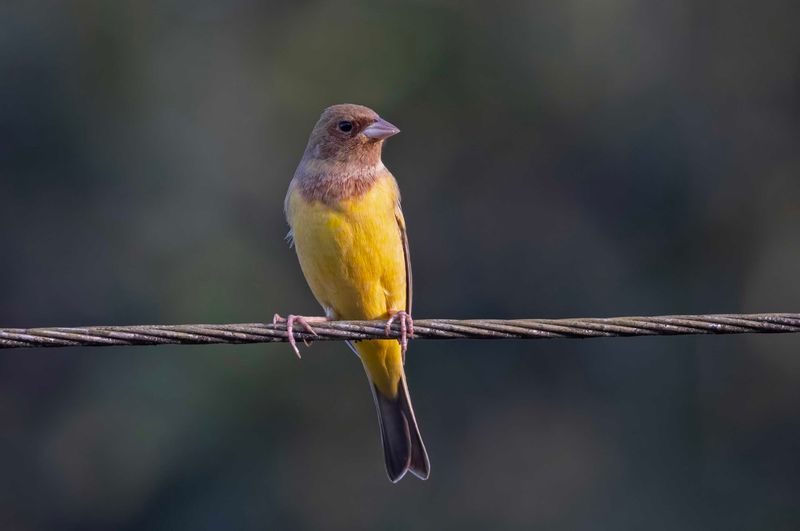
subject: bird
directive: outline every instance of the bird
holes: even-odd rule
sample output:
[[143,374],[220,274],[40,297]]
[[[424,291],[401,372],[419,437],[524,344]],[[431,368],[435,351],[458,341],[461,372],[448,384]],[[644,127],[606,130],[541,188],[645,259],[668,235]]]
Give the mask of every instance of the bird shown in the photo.
[[325,108],[313,129],[304,152],[288,188],[284,208],[290,230],[287,238],[294,247],[307,284],[324,311],[325,316],[275,315],[272,323],[285,322],[289,341],[296,354],[300,355],[293,333],[296,323],[311,334],[316,334],[311,323],[329,320],[386,320],[386,336],[396,319],[400,328],[400,339],[363,340],[347,343],[360,359],[367,375],[378,415],[387,475],[394,484],[408,472],[423,480],[430,476],[430,462],[411,403],[404,368],[408,337],[413,337],[413,320],[411,316],[412,280],[408,240],[397,181],[381,159],[383,142],[401,131],[370,108],[354,104],[339,104]]

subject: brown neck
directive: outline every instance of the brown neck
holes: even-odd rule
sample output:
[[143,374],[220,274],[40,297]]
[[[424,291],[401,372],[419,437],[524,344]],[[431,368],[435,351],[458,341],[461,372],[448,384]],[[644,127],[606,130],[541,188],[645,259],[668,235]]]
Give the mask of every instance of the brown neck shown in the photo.
[[319,201],[331,206],[335,206],[342,201],[360,196],[369,191],[378,178],[387,171],[381,162],[380,151],[380,146],[376,144],[377,149],[369,151],[355,161],[346,156],[343,161],[339,158],[317,158],[312,156],[307,152],[301,161],[295,173],[293,181],[298,190],[307,201]]

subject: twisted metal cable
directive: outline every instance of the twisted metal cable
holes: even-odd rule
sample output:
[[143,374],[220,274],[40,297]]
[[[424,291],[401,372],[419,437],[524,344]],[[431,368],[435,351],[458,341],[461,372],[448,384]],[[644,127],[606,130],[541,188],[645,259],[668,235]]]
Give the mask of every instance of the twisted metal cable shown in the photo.
[[[566,319],[522,319],[502,320],[488,319],[466,320],[440,319],[414,321],[414,339],[525,339],[615,337],[677,335],[764,333],[800,333],[800,313],[766,313],[762,314],[718,314]],[[0,328],[0,349],[9,348],[87,346],[121,346],[175,344],[229,344],[283,342],[289,340],[285,324],[236,324],[147,325],[35,328]],[[385,323],[381,321],[332,321],[313,324],[317,336],[295,329],[294,336],[299,341],[354,340],[396,338],[400,335],[399,323],[395,323],[387,336],[385,332]]]

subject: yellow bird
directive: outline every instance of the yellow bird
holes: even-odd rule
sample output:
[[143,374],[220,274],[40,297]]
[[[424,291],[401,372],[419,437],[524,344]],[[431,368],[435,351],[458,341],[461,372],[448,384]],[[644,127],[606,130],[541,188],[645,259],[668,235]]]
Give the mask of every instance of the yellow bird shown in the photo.
[[429,478],[429,461],[412,408],[403,367],[408,335],[413,335],[413,322],[410,317],[412,284],[408,245],[398,186],[393,176],[380,160],[384,140],[398,133],[398,129],[367,107],[343,103],[325,109],[311,133],[306,149],[292,180],[285,201],[285,211],[290,228],[289,237],[294,244],[303,273],[315,297],[324,309],[325,317],[288,316],[286,322],[292,347],[299,356],[292,333],[295,321],[313,334],[310,322],[325,320],[387,320],[387,333],[394,318],[400,321],[402,336],[400,340],[367,340],[348,344],[360,358],[368,376],[378,414],[388,476],[394,483],[408,471],[422,479]]

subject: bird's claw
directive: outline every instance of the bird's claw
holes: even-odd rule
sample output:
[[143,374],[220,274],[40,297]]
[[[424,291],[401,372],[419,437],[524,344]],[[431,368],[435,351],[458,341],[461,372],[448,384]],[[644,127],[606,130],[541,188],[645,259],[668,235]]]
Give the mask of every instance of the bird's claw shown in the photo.
[[400,336],[399,340],[403,356],[404,358],[407,349],[409,337],[414,338],[413,318],[405,311],[396,311],[390,312],[390,316],[385,325],[385,334],[389,336],[393,322],[397,319],[399,319],[400,325]]
[[[306,331],[315,336],[319,335],[310,325],[306,319],[302,316],[290,314],[285,318],[276,313],[273,318],[273,326],[279,323],[286,323],[286,329],[289,343],[298,358],[302,358],[296,342],[293,331],[295,322],[301,324]],[[303,337],[303,342],[305,346],[309,346],[311,344]]]

